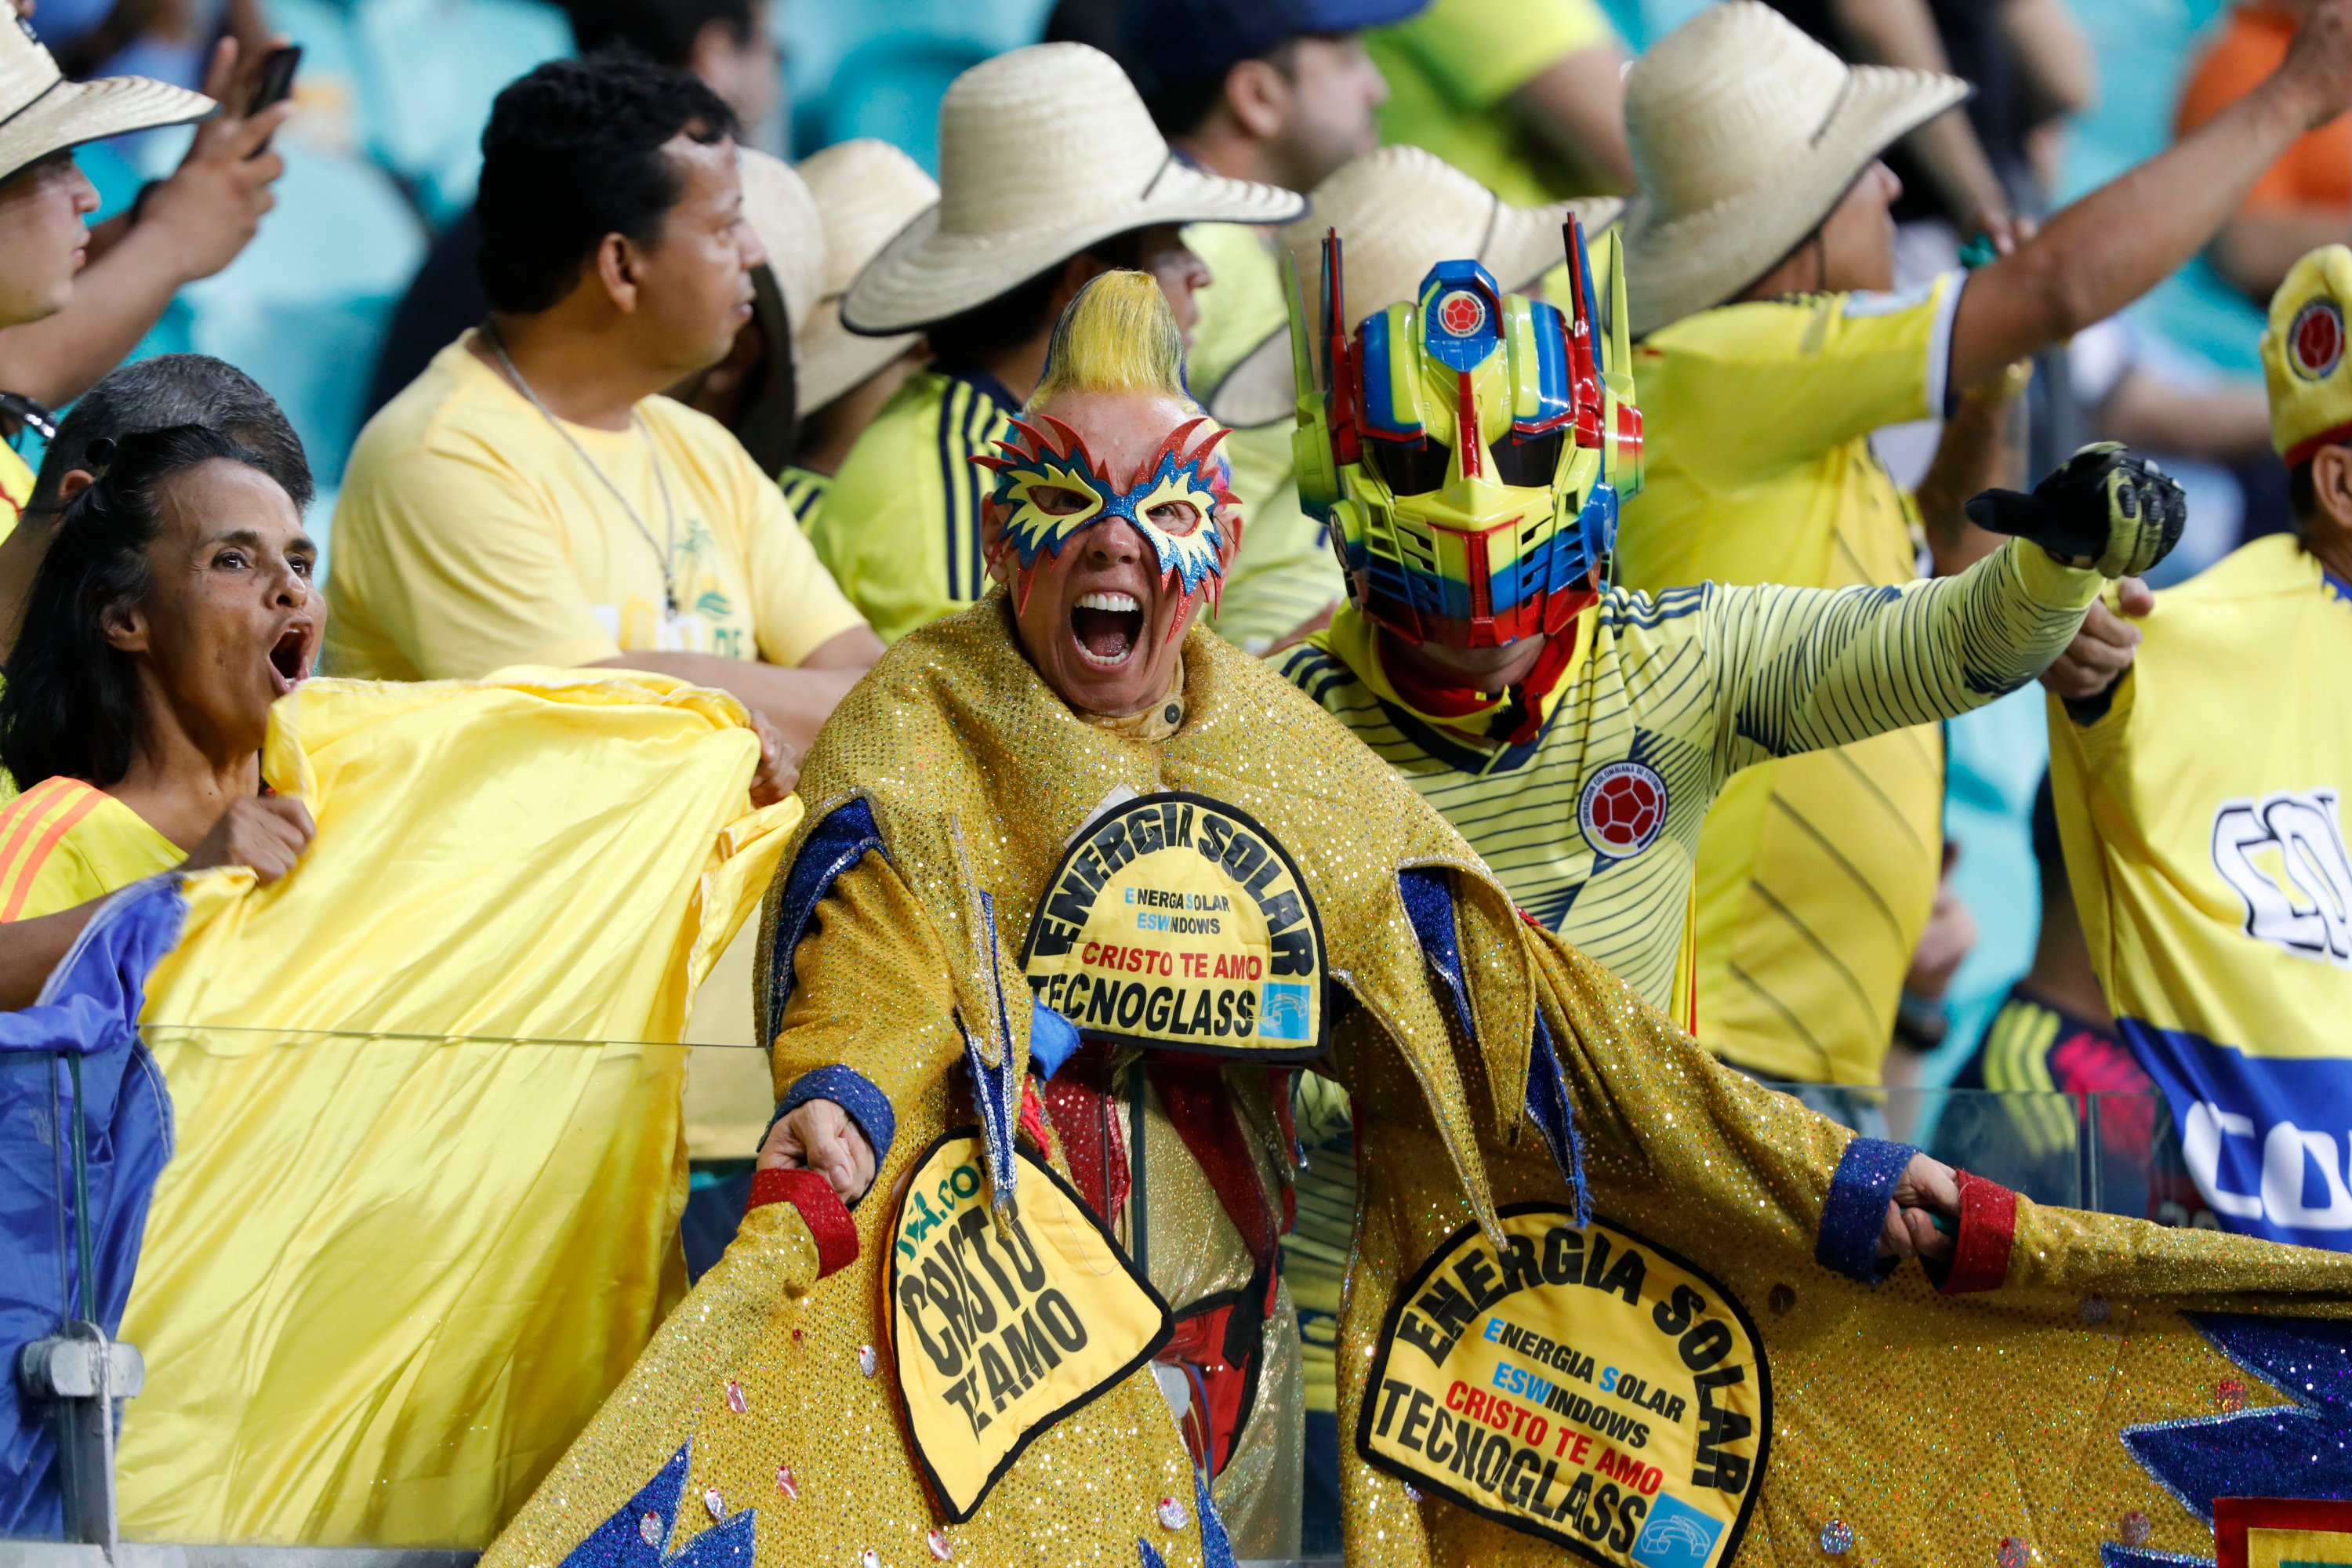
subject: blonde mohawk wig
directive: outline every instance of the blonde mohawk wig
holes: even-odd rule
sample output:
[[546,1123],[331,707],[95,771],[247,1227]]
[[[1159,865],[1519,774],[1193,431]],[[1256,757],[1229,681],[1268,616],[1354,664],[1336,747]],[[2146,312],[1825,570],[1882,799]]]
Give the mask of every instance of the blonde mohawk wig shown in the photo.
[[[1203,414],[1184,386],[1182,334],[1156,279],[1139,271],[1118,270],[1096,278],[1080,289],[1055,326],[1042,379],[1023,411],[1037,422],[1016,417],[997,455],[971,458],[997,474],[990,503],[1000,523],[988,554],[992,568],[1017,552],[1016,608],[1025,607],[1039,555],[1059,557],[1063,544],[1082,530],[1111,517],[1124,518],[1155,550],[1164,584],[1181,584],[1189,602],[1205,589],[1213,605],[1240,535],[1241,519],[1229,488],[1230,466],[1215,449],[1227,432]],[[1124,483],[1105,475],[1076,430],[1040,409],[1063,395],[1123,393],[1172,398],[1192,411]],[[1171,500],[1191,504],[1200,521],[1189,533],[1173,533],[1153,522],[1150,513]],[[1190,609],[1171,621],[1171,637],[1190,619]]]

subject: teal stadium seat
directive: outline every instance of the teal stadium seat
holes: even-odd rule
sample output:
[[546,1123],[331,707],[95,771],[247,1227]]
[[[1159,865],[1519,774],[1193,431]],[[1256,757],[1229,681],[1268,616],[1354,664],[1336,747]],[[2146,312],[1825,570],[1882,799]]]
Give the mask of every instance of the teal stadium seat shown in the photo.
[[[2098,100],[2070,129],[2060,197],[2063,204],[2154,155],[2170,142],[2181,84],[2226,7],[2225,0],[2069,0],[2077,19],[2095,47],[2100,87]],[[2260,377],[2255,346],[2264,321],[2263,310],[2222,280],[2200,258],[2164,283],[2127,311],[2134,323],[2230,373]]]
[[360,100],[365,150],[400,178],[431,224],[444,226],[471,205],[480,166],[479,138],[496,95],[507,84],[546,60],[573,53],[571,26],[561,9],[537,0],[356,0],[349,7],[351,35],[363,87]]
[[779,7],[776,25],[786,58],[787,89],[793,113],[793,143],[799,156],[854,136],[876,136],[895,143],[936,174],[938,106],[954,75],[988,57],[1036,41],[1042,33],[1051,0],[890,0],[886,4],[829,4],[794,0]]
[[390,175],[361,156],[288,138],[278,205],[247,250],[223,273],[184,289],[181,298],[192,312],[192,347],[245,368],[280,403],[303,440],[322,488],[336,485],[356,430],[359,411],[384,323],[425,252],[425,228]]

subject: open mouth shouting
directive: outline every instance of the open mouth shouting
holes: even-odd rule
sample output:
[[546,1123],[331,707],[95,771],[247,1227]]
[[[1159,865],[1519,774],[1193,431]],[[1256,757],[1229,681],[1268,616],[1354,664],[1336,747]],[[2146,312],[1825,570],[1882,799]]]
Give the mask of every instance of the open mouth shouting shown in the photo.
[[1090,592],[1080,596],[1070,613],[1070,633],[1081,658],[1094,668],[1109,671],[1126,665],[1140,642],[1144,617],[1140,603],[1129,594],[1116,592]]
[[273,695],[281,698],[311,675],[318,637],[316,624],[305,619],[289,624],[269,648],[267,660]]

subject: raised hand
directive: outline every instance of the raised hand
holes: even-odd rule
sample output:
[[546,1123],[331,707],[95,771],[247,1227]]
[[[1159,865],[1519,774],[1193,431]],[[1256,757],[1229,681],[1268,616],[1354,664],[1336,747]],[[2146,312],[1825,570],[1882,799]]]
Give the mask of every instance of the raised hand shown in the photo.
[[1967,502],[1966,514],[1978,527],[2038,542],[2056,559],[2116,578],[2142,575],[2162,561],[2178,542],[2187,517],[2185,497],[2178,482],[2149,460],[2134,457],[2119,443],[2103,442],[2084,447],[2042,480],[2030,495],[2005,489],[1984,490]]

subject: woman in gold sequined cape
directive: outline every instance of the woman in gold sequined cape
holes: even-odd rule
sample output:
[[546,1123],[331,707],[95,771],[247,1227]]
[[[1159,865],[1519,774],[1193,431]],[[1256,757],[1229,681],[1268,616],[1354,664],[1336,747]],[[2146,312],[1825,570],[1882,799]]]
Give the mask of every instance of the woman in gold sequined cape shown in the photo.
[[[1246,810],[1292,849],[1320,910],[1333,977],[1350,997],[1327,1064],[1358,1105],[1361,1203],[1339,1342],[1341,1432],[1353,1432],[1370,1348],[1397,1285],[1447,1237],[1516,1200],[1564,1198],[1563,1171],[1527,1109],[1534,1013],[1556,1043],[1595,1212],[1690,1258],[1754,1309],[1772,1368],[1776,1429],[1743,1560],[1818,1563],[1841,1527],[1871,1562],[1986,1563],[2014,1541],[2042,1562],[2093,1564],[2119,1530],[2159,1552],[2210,1551],[2189,1480],[2144,1465],[2120,1434],[2186,1422],[2227,1459],[2230,1416],[2283,1425],[2288,1395],[2205,1313],[2340,1318],[2352,1262],[2328,1254],[2017,1203],[2005,1282],[1979,1295],[1940,1296],[1915,1268],[1874,1288],[1817,1263],[1825,1210],[1852,1133],[1721,1067],[1602,970],[1524,920],[1447,825],[1323,712],[1259,663],[1197,628],[1185,641],[1180,726],[1146,740],[1079,721],[1043,685],[1014,643],[1002,594],[899,643],[825,729],[802,778],[811,810],[791,867],[845,804],[867,805],[883,847],[834,884],[842,907],[802,949],[797,1009],[775,1041],[780,1084],[813,1062],[859,1058],[893,1084],[899,1130],[873,1191],[886,1194],[929,1138],[971,1116],[963,1037],[940,1006],[982,1024],[971,1047],[1026,1068],[1028,1018],[992,1004],[1022,985],[1015,954],[1061,844],[1112,789],[1189,789]],[[861,1373],[858,1347],[881,1343],[876,1274],[888,1216],[873,1202],[856,1211],[857,1261],[818,1279],[818,1242],[790,1205],[761,1207],[493,1552],[490,1563],[558,1563],[684,1452],[682,1540],[714,1527],[695,1499],[756,1506],[759,1563],[923,1562],[937,1515],[901,1446],[889,1378]],[[1141,1373],[1040,1438],[947,1546],[958,1563],[1135,1562],[1138,1537],[1183,1563],[1200,1548],[1154,1521],[1155,1500],[1184,1492],[1186,1464],[1160,1394]],[[1349,1454],[1342,1467],[1351,1563],[1560,1563],[1563,1550],[1416,1492]],[[1434,870],[1451,884],[1471,1018],[1452,1022],[1399,889],[1405,868]]]

